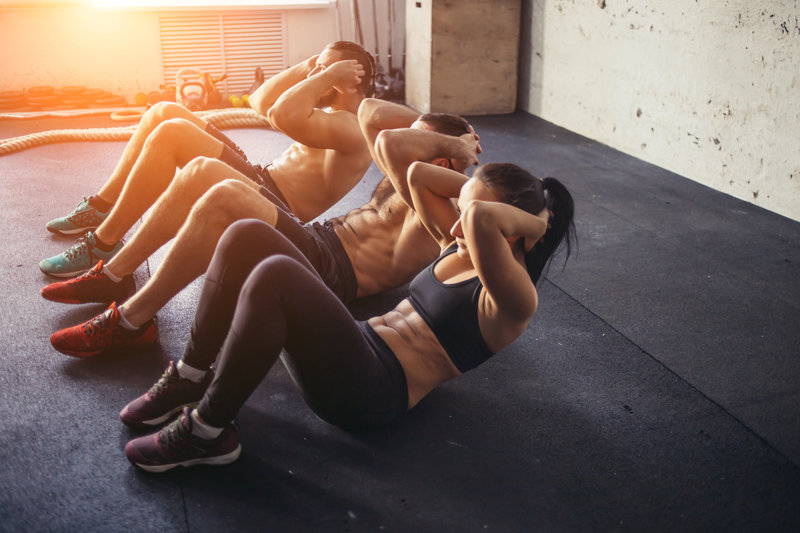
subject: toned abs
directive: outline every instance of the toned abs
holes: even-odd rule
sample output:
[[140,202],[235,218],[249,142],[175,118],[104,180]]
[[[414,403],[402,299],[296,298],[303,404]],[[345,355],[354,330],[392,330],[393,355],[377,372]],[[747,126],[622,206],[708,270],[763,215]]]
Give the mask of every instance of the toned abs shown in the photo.
[[439,255],[440,248],[421,223],[416,215],[395,191],[388,179],[384,178],[376,188],[371,199],[366,205],[332,221],[337,235],[341,241],[354,269],[357,282],[357,297],[363,297],[390,289],[408,282]]

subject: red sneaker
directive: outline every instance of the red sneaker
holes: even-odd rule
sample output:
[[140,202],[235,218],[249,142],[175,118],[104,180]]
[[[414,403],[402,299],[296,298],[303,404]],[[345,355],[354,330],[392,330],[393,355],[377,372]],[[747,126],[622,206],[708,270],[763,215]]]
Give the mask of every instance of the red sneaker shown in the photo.
[[73,327],[63,329],[52,334],[50,338],[51,343],[55,349],[65,354],[76,357],[89,357],[105,351],[113,351],[150,344],[156,341],[157,331],[155,324],[152,319],[135,330],[128,330],[119,324],[119,312],[115,301],[106,311],[88,321]]
[[120,282],[114,282],[102,272],[103,263],[101,259],[91,270],[70,280],[53,283],[42,288],[40,292],[42,297],[48,300],[68,304],[101,303],[109,304],[113,302],[123,302],[135,292],[135,284],[132,275],[124,276]]

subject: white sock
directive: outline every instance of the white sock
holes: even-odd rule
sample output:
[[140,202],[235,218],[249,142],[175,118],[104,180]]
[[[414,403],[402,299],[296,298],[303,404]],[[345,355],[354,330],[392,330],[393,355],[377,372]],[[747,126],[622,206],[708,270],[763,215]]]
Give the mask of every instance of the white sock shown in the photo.
[[206,375],[207,371],[201,370],[184,363],[183,360],[179,360],[177,364],[177,369],[178,373],[181,378],[187,379],[195,383],[199,383],[203,380]]
[[196,409],[191,410],[192,424],[192,428],[191,433],[196,436],[206,440],[212,440],[216,438],[220,435],[224,428],[216,428],[205,423],[199,416]]
[[115,275],[108,269],[107,265],[104,264],[101,270],[102,273],[112,281],[116,283],[118,283],[123,279]]
[[128,330],[134,331],[140,328],[131,324],[125,317],[121,308],[118,308],[119,324],[124,328]]

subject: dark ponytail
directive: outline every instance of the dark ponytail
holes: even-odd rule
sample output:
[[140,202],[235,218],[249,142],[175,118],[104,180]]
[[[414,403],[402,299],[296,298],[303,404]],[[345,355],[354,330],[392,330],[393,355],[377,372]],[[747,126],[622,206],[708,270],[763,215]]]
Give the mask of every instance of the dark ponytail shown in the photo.
[[571,254],[573,243],[577,244],[576,230],[574,224],[574,201],[565,186],[555,178],[548,177],[542,180],[547,207],[552,214],[549,220],[549,226],[541,241],[536,244],[533,249],[525,254],[526,267],[532,280],[537,283],[543,272],[563,242],[565,246],[564,266]]
[[[560,181],[551,177],[540,180],[518,166],[508,163],[490,163],[479,166],[473,176],[480,180],[496,194],[500,200],[535,215],[547,207],[552,213],[549,222],[549,226],[541,241],[525,254],[526,267],[533,282],[537,283],[543,272],[562,243],[566,244],[565,264],[571,253],[573,243],[577,243],[574,221],[574,202],[569,192]],[[524,242],[521,238],[518,242],[519,249],[523,249]]]

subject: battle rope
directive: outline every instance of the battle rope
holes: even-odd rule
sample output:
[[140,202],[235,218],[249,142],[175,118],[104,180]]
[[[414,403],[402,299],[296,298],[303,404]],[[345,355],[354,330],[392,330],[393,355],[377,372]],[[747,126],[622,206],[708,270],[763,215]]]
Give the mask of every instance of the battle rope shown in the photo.
[[[0,139],[0,156],[45,144],[61,142],[93,142],[124,141],[131,137],[137,125],[103,128],[69,129],[45,131],[6,139]],[[220,129],[241,128],[266,128],[270,126],[268,120],[251,109],[239,108],[197,112],[196,114]]]

